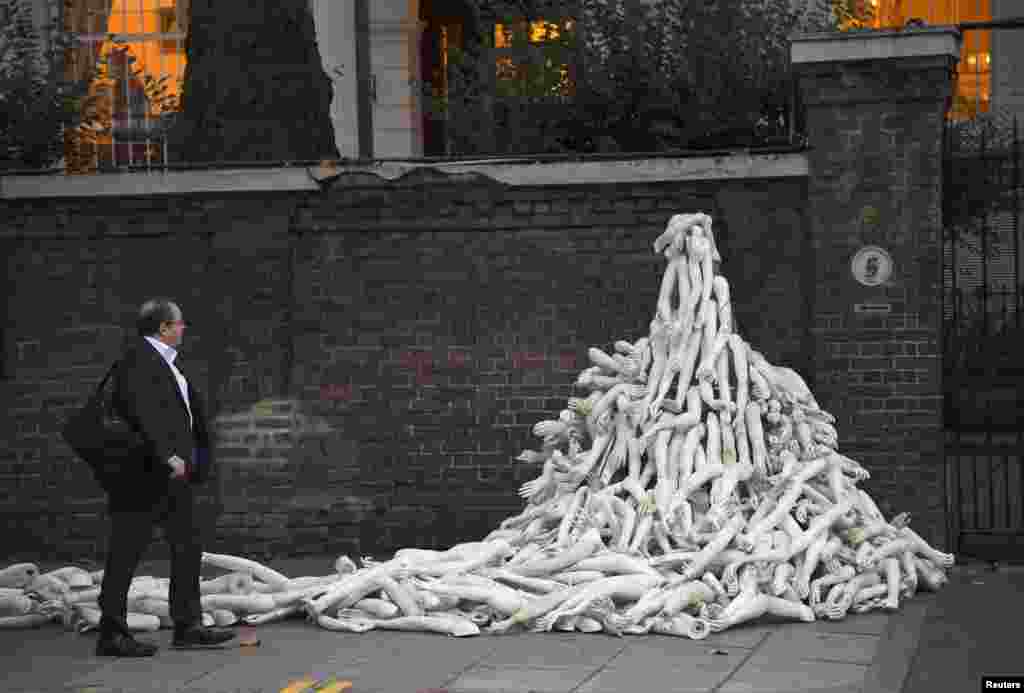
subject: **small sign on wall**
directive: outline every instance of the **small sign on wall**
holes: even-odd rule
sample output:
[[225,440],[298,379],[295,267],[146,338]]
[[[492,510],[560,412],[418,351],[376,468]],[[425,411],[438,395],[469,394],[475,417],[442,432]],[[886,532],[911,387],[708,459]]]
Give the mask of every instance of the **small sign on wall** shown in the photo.
[[855,279],[864,286],[874,287],[885,283],[892,276],[893,264],[891,256],[882,248],[875,246],[866,246],[858,251],[851,261],[851,271]]
[[861,315],[887,315],[891,312],[892,308],[891,304],[876,304],[860,303],[854,305],[854,313]]

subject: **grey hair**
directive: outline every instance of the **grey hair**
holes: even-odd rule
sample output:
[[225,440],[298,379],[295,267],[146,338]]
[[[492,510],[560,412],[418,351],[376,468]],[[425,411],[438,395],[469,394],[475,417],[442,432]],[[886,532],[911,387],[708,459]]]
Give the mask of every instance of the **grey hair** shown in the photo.
[[154,336],[158,334],[161,325],[165,322],[173,322],[181,312],[176,303],[166,298],[158,297],[147,301],[140,307],[136,323],[137,331],[139,336]]

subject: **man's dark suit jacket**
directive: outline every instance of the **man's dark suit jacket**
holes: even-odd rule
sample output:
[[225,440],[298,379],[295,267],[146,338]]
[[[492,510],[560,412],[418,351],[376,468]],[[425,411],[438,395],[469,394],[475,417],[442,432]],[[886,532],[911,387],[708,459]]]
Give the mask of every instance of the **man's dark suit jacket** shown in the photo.
[[[179,368],[186,377],[194,426],[190,431],[188,410],[173,373],[161,354],[143,337],[136,337],[124,353],[115,380],[113,403],[119,414],[142,435],[146,443],[145,452],[135,468],[123,469],[118,481],[111,490],[109,499],[111,510],[146,510],[167,491],[171,469],[166,461],[175,454],[185,462],[187,469],[186,482],[193,485],[202,483],[209,478],[212,459],[207,423],[201,395],[195,388],[183,366]],[[174,363],[179,367],[180,353]]]

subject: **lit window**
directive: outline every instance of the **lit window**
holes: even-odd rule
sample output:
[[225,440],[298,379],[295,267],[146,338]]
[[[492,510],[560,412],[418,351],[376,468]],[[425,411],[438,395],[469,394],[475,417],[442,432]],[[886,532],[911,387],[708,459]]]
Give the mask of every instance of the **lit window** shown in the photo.
[[987,52],[982,53],[971,53],[966,56],[966,64],[972,72],[981,72],[989,70],[991,67],[991,54]]
[[[540,60],[536,51],[544,49],[545,45],[557,41],[574,28],[574,20],[568,19],[558,22],[543,19],[530,22],[496,23],[494,29],[495,66],[499,87],[499,96],[566,96],[572,93],[569,65],[549,57]],[[526,44],[522,44],[522,38],[526,38]]]
[[[545,20],[537,20],[530,23],[529,30],[529,42],[534,43],[540,43],[559,38],[562,30],[571,31],[574,25],[573,20],[567,19],[561,25]],[[511,48],[513,27],[498,22],[495,26],[495,48]],[[521,31],[526,28],[526,22],[519,22],[515,28]]]
[[[159,33],[164,34],[176,34],[180,33],[177,17],[177,9],[173,6],[161,6],[159,10],[159,20],[160,22]],[[175,53],[181,51],[181,46],[176,38],[161,40],[161,51],[165,53]]]
[[[970,118],[989,111],[991,84],[991,30],[964,30],[954,101],[954,106],[951,117],[955,119]],[[879,28],[903,28],[909,19],[920,18],[930,25],[952,25],[964,22],[992,21],[991,0],[875,0],[870,3],[874,13],[874,27]]]
[[[109,70],[94,81],[91,90],[92,95],[108,96],[110,109],[107,134],[100,135],[98,144],[116,163],[139,163],[147,152],[145,143],[154,129],[160,124],[162,115],[175,110],[185,69],[184,41],[187,31],[189,0],[71,0],[67,28],[80,34],[79,46],[69,71],[80,77],[85,69],[103,58],[109,59]],[[115,41],[108,40],[109,34],[114,34]]]

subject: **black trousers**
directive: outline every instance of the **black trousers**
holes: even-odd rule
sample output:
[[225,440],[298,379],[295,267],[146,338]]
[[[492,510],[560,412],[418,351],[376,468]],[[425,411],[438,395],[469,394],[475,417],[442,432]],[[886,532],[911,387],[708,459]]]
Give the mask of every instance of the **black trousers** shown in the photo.
[[175,626],[201,625],[200,583],[201,555],[201,531],[196,522],[197,515],[191,486],[185,480],[168,480],[166,493],[161,495],[149,509],[141,510],[110,509],[111,531],[99,603],[102,614],[101,632],[121,631],[127,633],[127,597],[132,579],[143,554],[153,540],[153,529],[159,526],[171,550],[171,572],[169,592],[169,610]]

